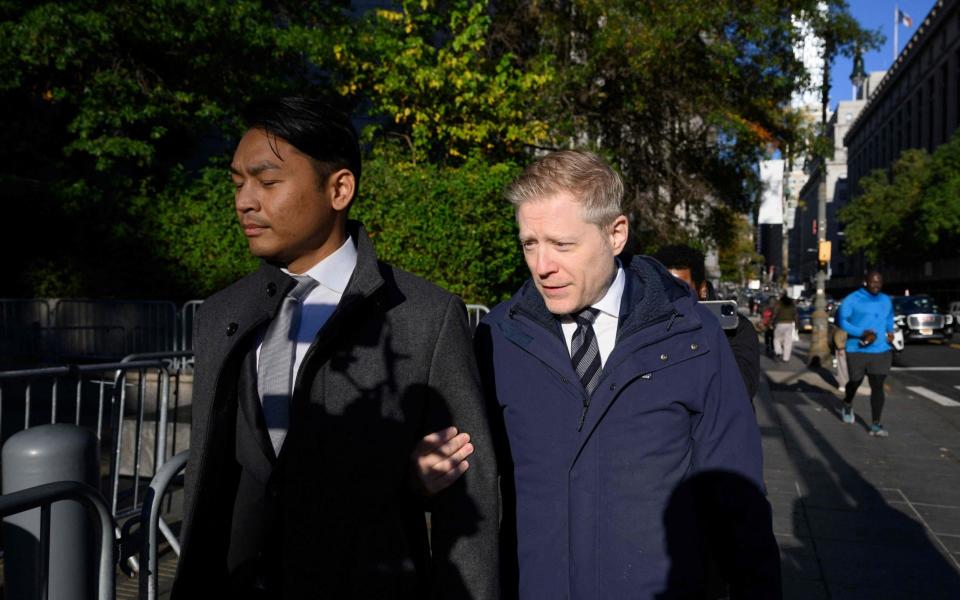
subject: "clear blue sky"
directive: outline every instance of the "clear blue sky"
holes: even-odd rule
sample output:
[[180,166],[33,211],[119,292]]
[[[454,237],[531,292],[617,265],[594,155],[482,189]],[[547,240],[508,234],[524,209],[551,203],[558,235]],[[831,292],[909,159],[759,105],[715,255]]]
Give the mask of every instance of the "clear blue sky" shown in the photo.
[[[852,14],[865,29],[878,30],[886,37],[884,46],[878,50],[863,54],[866,72],[889,69],[893,56],[893,28],[896,5],[913,19],[913,27],[907,28],[901,25],[899,29],[899,50],[903,48],[936,3],[936,0],[847,0]],[[838,55],[831,72],[831,107],[835,107],[838,101],[851,99],[852,85],[849,78],[852,71],[852,60]]]

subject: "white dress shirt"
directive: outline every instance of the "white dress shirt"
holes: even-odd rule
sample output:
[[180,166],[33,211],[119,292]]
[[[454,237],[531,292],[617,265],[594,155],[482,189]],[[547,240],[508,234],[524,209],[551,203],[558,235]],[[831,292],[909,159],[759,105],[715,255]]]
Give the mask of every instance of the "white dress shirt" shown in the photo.
[[[296,340],[297,340],[293,374],[297,374],[307,351],[319,331],[334,311],[339,302],[357,263],[357,250],[349,234],[343,245],[332,254],[326,257],[303,274],[315,279],[319,283],[301,302],[301,311]],[[258,366],[262,341],[262,337],[256,349]],[[285,273],[290,274],[286,269],[282,269]]]
[[[599,311],[593,327],[597,339],[602,368],[606,362],[615,345],[622,296],[625,285],[625,274],[618,260],[616,274],[614,280],[603,297],[591,306]],[[573,335],[577,327],[576,321],[571,316],[567,315],[560,319],[561,326],[568,352],[570,352]]]

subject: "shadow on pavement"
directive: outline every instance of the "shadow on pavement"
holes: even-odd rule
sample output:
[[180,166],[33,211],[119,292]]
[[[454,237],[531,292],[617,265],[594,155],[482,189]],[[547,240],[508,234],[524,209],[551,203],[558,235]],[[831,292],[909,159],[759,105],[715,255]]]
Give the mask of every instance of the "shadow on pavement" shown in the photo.
[[[784,598],[960,598],[960,574],[912,512],[913,508],[897,490],[880,490],[864,478],[818,425],[810,420],[810,407],[827,410],[838,417],[838,398],[818,387],[802,381],[794,381],[780,384],[770,381],[771,418],[779,423],[788,465],[782,465],[790,474],[794,490],[779,489],[782,507],[791,491],[794,497],[789,523],[775,518],[775,528],[782,532],[789,526],[794,537],[781,540]],[[832,379],[832,374],[817,372],[825,380]]]

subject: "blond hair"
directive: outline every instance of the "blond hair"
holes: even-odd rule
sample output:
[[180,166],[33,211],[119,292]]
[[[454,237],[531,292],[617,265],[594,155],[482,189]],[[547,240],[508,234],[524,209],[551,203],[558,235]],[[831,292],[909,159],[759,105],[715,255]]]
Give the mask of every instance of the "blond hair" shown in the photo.
[[577,201],[582,203],[584,220],[601,227],[609,226],[622,212],[622,201],[624,190],[622,179],[612,168],[596,155],[590,152],[574,150],[565,150],[551,153],[535,161],[506,189],[505,197],[517,210],[524,203],[541,200],[565,191],[573,195]]

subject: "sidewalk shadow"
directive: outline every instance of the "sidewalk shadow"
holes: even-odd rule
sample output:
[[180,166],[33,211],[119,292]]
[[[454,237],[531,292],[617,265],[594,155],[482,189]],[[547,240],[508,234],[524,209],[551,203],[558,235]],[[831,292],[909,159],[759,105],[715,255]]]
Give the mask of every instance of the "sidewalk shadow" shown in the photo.
[[[784,597],[868,598],[960,598],[960,573],[931,538],[924,526],[908,514],[911,509],[904,501],[902,511],[889,503],[905,499],[891,492],[886,495],[863,477],[801,408],[809,403],[837,414],[838,398],[806,382],[780,384],[770,381],[771,416],[780,422],[786,454],[800,481],[799,497],[792,501],[791,522],[792,532],[800,544],[783,550]],[[822,579],[825,589],[810,593],[817,583],[811,577]],[[797,427],[782,426],[785,419],[791,419]]]

